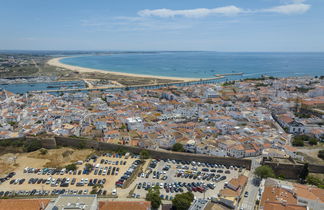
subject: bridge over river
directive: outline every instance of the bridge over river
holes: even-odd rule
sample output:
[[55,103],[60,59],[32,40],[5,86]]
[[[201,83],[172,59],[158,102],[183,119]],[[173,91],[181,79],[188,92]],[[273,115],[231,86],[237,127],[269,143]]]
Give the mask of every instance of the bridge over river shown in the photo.
[[218,76],[218,77],[203,79],[190,81],[182,82],[173,82],[160,84],[142,85],[136,85],[120,87],[105,87],[95,88],[97,87],[89,88],[77,88],[65,89],[51,90],[33,91],[29,92],[32,93],[51,93],[70,92],[79,92],[97,90],[101,90],[110,91],[108,90],[117,91],[127,90],[148,89],[157,89],[165,87],[174,86],[182,87],[186,86],[202,84],[213,84],[221,81],[218,81],[225,78],[224,76]]

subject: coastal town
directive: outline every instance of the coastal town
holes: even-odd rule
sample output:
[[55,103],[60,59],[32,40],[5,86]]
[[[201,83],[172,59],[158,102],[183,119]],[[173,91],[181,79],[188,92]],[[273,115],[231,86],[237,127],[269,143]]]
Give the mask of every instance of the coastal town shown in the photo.
[[[146,198],[141,189],[144,183],[140,178],[148,177],[157,168],[171,171],[161,175],[160,180],[167,180],[159,186],[167,192],[159,197],[166,201],[174,199],[173,191],[168,195],[170,189],[182,192],[184,186],[188,192],[194,190],[195,200],[190,208],[195,209],[211,208],[210,205],[219,205],[228,208],[250,209],[254,206],[260,209],[266,209],[285,206],[294,206],[298,209],[322,209],[324,204],[323,191],[320,184],[316,186],[308,186],[270,178],[257,181],[253,174],[264,160],[294,161],[301,162],[318,160],[317,156],[309,157],[310,149],[306,149],[314,145],[321,145],[324,140],[323,114],[324,102],[324,77],[309,77],[277,78],[265,76],[258,78],[250,78],[220,83],[183,86],[171,86],[155,89],[120,90],[114,89],[66,92],[55,94],[36,92],[17,94],[4,90],[0,91],[0,138],[4,140],[28,137],[44,138],[55,137],[71,138],[82,142],[87,138],[98,142],[129,146],[150,151],[177,151],[204,155],[214,157],[245,159],[251,160],[251,167],[244,170],[238,165],[218,165],[207,163],[198,163],[203,176],[196,176],[216,182],[205,185],[183,185],[176,183],[172,188],[174,179],[168,177],[185,177],[179,181],[185,182],[190,170],[186,164],[192,165],[191,174],[196,170],[196,162],[173,160],[154,160],[144,172],[138,174],[139,178],[118,195],[121,199],[129,194],[136,200]],[[37,191],[37,195],[78,194],[79,190],[63,191],[56,191]],[[117,195],[108,181],[109,185],[104,185],[105,193],[97,191],[98,196]],[[223,173],[223,169],[209,169],[218,167],[228,169],[229,177],[220,175],[215,177],[205,172]],[[117,186],[124,186],[124,179],[114,179]],[[102,168],[94,164],[97,169],[107,174],[108,167]],[[58,171],[58,174],[64,173],[77,174],[77,171]],[[92,189],[80,190],[85,197]],[[2,191],[2,196],[15,195],[7,191]],[[132,195],[129,191],[133,185],[137,189]],[[306,197],[305,192],[312,192],[312,198]],[[208,197],[202,196],[201,192],[208,193]],[[68,186],[69,182],[64,182],[61,186]],[[287,199],[279,198],[284,193]],[[82,179],[82,185],[89,184]],[[176,150],[175,145],[179,146],[181,150]],[[300,141],[301,137],[310,139]],[[22,191],[15,192],[21,196]],[[98,198],[89,195],[93,200]],[[53,182],[53,186],[57,186],[57,182]],[[121,169],[123,174],[127,169]],[[22,179],[15,179],[20,183]]]
[[13,0],[1,2],[0,17],[0,210],[324,210],[324,2],[314,0],[263,0],[259,1],[225,0],[176,1],[120,0],[91,1],[69,0],[46,1],[42,0]]
[[31,94],[13,94],[5,90],[1,91],[1,102],[0,135],[1,139],[19,137],[31,135],[50,135],[70,137],[85,137],[104,142],[134,146],[152,149],[171,149],[173,144],[182,143],[187,152],[206,154],[218,156],[229,156],[238,158],[258,156],[264,154],[283,157],[288,156],[303,158],[292,153],[291,140],[293,134],[308,134],[316,137],[319,142],[324,136],[322,112],[324,102],[323,95],[324,91],[323,80],[318,78],[288,78],[284,79],[264,78],[260,80],[251,78],[243,81],[229,82],[221,84],[201,85],[182,87],[173,86],[165,88],[149,90],[119,91],[68,92],[57,95],[51,95],[47,93]]

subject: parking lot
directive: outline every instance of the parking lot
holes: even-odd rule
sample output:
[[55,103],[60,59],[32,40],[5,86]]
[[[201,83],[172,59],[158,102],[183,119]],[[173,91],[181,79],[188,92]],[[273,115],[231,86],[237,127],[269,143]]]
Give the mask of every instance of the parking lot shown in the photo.
[[77,170],[70,170],[54,168],[35,168],[31,165],[20,165],[16,170],[12,172],[11,177],[7,177],[0,185],[0,197],[15,195],[21,196],[28,195],[36,195],[34,196],[45,195],[74,194],[89,194],[93,188],[94,185],[98,185],[97,192],[100,195],[104,195],[111,194],[115,188],[115,184],[134,163],[134,162],[138,161],[138,156],[134,155],[127,155],[127,157],[115,154],[106,153],[100,156],[93,156],[86,160],[81,160],[77,162]]
[[162,199],[167,200],[172,200],[176,194],[184,192],[191,191],[196,198],[207,198],[216,197],[219,192],[224,186],[224,184],[233,178],[237,178],[239,174],[243,173],[244,169],[232,166],[226,167],[222,165],[202,163],[191,161],[161,160],[153,160],[147,170],[143,173],[138,175],[138,177],[132,186],[135,186],[135,190],[131,197],[140,198],[145,198],[149,188],[155,186],[159,186]]

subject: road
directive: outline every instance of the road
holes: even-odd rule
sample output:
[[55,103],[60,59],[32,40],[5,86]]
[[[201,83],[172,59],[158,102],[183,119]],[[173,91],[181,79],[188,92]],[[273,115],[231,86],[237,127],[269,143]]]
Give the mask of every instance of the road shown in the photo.
[[255,177],[253,173],[254,173],[255,168],[259,167],[260,165],[261,158],[260,157],[258,158],[253,158],[252,161],[251,169],[248,176],[249,177],[247,185],[243,194],[243,196],[246,191],[249,193],[247,197],[242,197],[242,199],[241,201],[238,209],[251,210],[255,209],[254,208],[258,192],[259,187],[254,184],[253,181]]

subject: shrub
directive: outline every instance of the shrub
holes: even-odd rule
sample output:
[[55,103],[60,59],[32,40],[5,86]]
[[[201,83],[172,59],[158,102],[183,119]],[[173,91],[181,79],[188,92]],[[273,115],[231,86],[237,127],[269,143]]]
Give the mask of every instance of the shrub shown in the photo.
[[321,150],[319,151],[317,156],[322,159],[324,160],[324,150]]
[[66,165],[65,167],[68,171],[72,171],[70,170],[74,171],[78,169],[77,168],[76,164],[73,163],[73,164]]
[[292,144],[294,146],[304,146],[304,141],[300,139],[293,139]]
[[118,148],[115,152],[120,155],[124,155],[128,152],[126,150],[122,148]]
[[149,151],[145,150],[141,150],[140,153],[140,158],[143,159],[148,159],[150,156]]
[[172,147],[172,149],[173,151],[182,152],[184,151],[184,148],[182,144],[180,143],[175,143]]
[[40,149],[40,154],[42,155],[46,155],[48,152],[48,150],[43,148]]
[[89,171],[93,170],[93,165],[89,163],[87,163],[85,164],[85,168],[88,172]]
[[310,175],[308,176],[307,176],[306,180],[308,184],[312,185],[319,186],[324,184],[323,180],[320,179],[316,177]]

